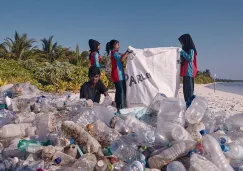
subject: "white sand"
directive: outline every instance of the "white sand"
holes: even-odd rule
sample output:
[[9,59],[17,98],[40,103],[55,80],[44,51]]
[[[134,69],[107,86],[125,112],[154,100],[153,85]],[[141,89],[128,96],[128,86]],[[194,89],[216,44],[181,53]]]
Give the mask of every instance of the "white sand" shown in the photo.
[[[232,86],[228,86],[228,83],[224,83],[220,84],[216,84],[216,91],[214,94],[213,86],[212,84],[206,85],[195,85],[195,93],[196,95],[205,97],[208,101],[209,107],[212,111],[217,112],[224,111],[228,114],[232,115],[233,114],[242,113],[243,115],[243,86],[236,86],[238,87]],[[182,84],[178,95],[178,97],[183,99],[183,97]],[[114,99],[115,94],[113,89],[110,94],[110,96]],[[229,93],[229,92],[233,92],[234,93]]]

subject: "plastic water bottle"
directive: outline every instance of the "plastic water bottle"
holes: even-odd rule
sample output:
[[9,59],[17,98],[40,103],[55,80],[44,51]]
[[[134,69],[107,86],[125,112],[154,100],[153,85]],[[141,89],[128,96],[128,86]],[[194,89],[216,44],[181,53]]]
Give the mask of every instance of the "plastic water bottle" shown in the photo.
[[167,166],[166,170],[169,171],[186,171],[186,170],[182,163],[178,161],[174,161],[170,163],[167,165]]
[[204,157],[191,151],[190,153],[189,151],[190,159],[191,167],[196,171],[222,171],[219,168],[210,161],[208,160]]
[[230,117],[226,119],[225,123],[225,127],[226,125],[227,130],[234,130],[238,128],[243,127],[243,115],[241,114],[234,114],[236,115],[230,116]]
[[196,147],[196,142],[194,141],[184,140],[186,141],[178,141],[173,144],[170,148],[166,149],[159,154],[153,156],[149,158],[148,162],[150,167],[153,168],[161,169],[161,168],[177,158],[183,156],[183,155],[188,153],[188,152]]
[[21,124],[11,124],[5,125],[1,128],[0,129],[0,138],[9,138],[17,136],[26,136],[26,130],[27,128],[32,126],[32,124],[28,123],[25,123]]
[[106,170],[108,165],[107,164],[104,160],[99,160],[96,165],[95,169],[98,171],[105,171]]
[[124,171],[144,171],[144,167],[142,163],[139,161],[133,161],[135,162],[131,162],[133,163],[129,165]]
[[196,97],[192,102],[192,103],[188,109],[187,110],[185,114],[185,116],[188,122],[191,124],[199,123],[202,119],[207,109],[208,105],[206,99],[202,97]]
[[18,150],[22,151],[26,151],[30,153],[35,153],[40,150],[42,146],[47,146],[52,144],[51,141],[41,142],[33,140],[20,140],[18,144]]
[[94,106],[93,110],[97,113],[97,119],[98,119],[103,122],[108,126],[110,126],[110,122],[115,115],[113,114],[115,113],[110,112],[106,107],[100,106]]
[[203,137],[202,138],[202,142],[204,149],[210,156],[211,161],[222,171],[233,171],[233,169],[230,165],[222,151],[220,146],[217,140],[208,134],[206,134],[205,130],[203,130],[199,133],[201,133]]
[[104,99],[103,103],[102,101],[102,106],[105,107],[110,106],[112,103],[112,98],[110,96],[106,96]]
[[184,127],[179,126],[181,125],[176,125],[172,130],[171,134],[173,139],[177,141],[188,140],[193,140],[191,136],[184,128]]
[[0,110],[0,128],[5,125],[10,123],[14,118],[16,113],[14,112],[9,111],[4,109]]
[[240,137],[236,139],[233,143],[240,145],[242,145],[243,143],[243,138],[241,137]]
[[116,140],[118,141],[113,142],[110,147],[110,149],[113,155],[117,156],[119,158],[124,161],[128,163],[131,163],[136,160],[140,160],[142,158],[142,154],[138,151],[132,147],[128,145],[124,142],[120,140]]
[[163,101],[163,102],[160,107],[158,114],[157,122],[157,126],[156,130],[157,132],[161,131],[165,132],[166,135],[169,140],[172,140],[171,133],[172,129],[177,125],[184,127],[185,123],[185,119],[184,112],[185,114],[186,105],[184,101],[180,99],[174,98],[165,98]]
[[202,134],[201,136],[200,131],[205,129],[205,125],[201,122],[200,123],[194,124],[189,124],[187,128],[186,129],[186,130],[191,136],[194,140],[202,139]]
[[210,135],[216,139],[220,144],[227,144],[233,142],[231,140],[223,131],[219,130],[220,131],[217,131],[211,134]]
[[231,165],[235,171],[243,171],[243,161],[241,160],[232,160],[230,164],[231,164]]
[[206,132],[210,134],[211,133],[213,133],[217,126],[216,127],[216,122],[215,117],[209,109],[207,109],[201,122],[205,125],[205,128]]
[[225,144],[221,145],[221,149],[226,153],[224,153],[226,157],[237,160],[243,160],[243,147],[240,145],[233,143],[228,144],[227,145]]
[[146,132],[141,132],[131,133],[127,135],[122,136],[121,139],[121,140],[125,142],[129,145],[137,147],[140,146],[144,145],[149,146],[150,146],[154,143],[155,139],[155,137],[154,132],[150,132],[148,131]]

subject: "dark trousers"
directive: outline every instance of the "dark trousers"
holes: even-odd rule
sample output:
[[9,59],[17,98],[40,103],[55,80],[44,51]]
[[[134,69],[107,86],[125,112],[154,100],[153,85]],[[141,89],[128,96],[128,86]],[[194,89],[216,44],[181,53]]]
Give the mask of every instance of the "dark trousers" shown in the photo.
[[119,112],[119,110],[126,107],[126,84],[125,80],[117,82],[113,83],[115,84],[116,91],[115,96],[115,100],[116,106]]
[[192,97],[194,93],[194,78],[192,77],[184,76],[183,79],[183,92],[185,101],[188,102],[190,100],[191,100]]

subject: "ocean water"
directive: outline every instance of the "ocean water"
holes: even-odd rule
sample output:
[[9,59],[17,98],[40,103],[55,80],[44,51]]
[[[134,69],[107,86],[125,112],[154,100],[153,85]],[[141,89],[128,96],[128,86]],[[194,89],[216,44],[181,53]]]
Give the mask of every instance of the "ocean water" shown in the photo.
[[[232,82],[228,83],[216,83],[216,91],[221,91],[235,94],[242,95],[243,97],[243,82]],[[214,89],[214,85],[212,84],[211,84],[207,86],[208,88],[213,89]]]

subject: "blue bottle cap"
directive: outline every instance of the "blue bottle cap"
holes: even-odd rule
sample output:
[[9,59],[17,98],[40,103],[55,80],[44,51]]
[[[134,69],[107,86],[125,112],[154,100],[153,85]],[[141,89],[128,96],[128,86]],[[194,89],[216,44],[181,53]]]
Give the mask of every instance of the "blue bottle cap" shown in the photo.
[[219,139],[219,140],[221,144],[225,144],[227,140],[225,139],[227,138],[222,137],[220,138]]
[[60,164],[62,160],[59,156],[58,158],[55,159],[55,162],[58,164]]
[[196,152],[194,150],[190,150],[188,153],[189,157],[190,156],[194,153]]
[[75,144],[75,142],[73,138],[70,138],[70,144]]
[[200,133],[201,135],[205,135],[206,134],[206,130],[201,130]]
[[229,147],[226,145],[221,145],[221,147],[222,151],[227,152],[229,151]]

